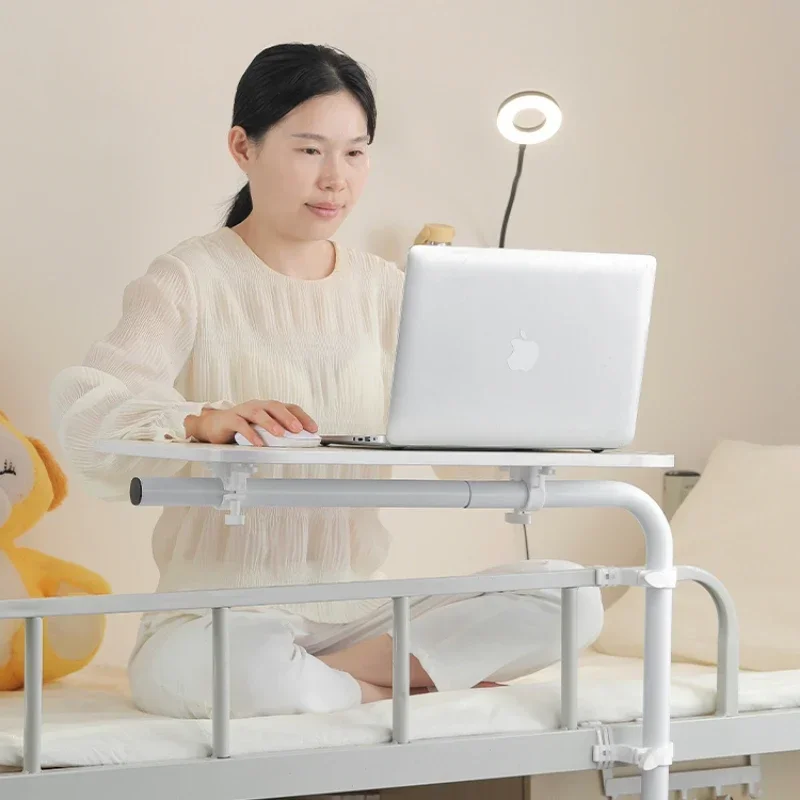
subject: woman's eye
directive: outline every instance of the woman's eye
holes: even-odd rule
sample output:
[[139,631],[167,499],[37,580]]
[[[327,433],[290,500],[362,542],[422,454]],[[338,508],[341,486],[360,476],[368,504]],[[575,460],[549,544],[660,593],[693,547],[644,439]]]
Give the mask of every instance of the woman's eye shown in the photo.
[[315,148],[305,148],[301,151],[307,154],[312,155],[319,154],[319,150]]
[[352,157],[356,157],[363,156],[365,152],[358,150],[354,150],[356,151],[351,151],[348,155]]

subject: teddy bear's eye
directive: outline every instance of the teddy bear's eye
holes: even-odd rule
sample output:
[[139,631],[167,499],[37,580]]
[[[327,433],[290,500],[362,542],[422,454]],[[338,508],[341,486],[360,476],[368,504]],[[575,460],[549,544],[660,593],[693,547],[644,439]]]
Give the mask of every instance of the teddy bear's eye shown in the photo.
[[6,459],[3,463],[3,467],[0,470],[0,476],[8,474],[15,475],[17,474],[14,464],[10,461]]

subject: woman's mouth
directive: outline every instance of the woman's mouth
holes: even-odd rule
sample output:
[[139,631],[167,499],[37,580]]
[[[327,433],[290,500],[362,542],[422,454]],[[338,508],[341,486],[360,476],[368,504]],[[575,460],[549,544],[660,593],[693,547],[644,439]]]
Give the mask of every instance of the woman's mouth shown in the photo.
[[306,204],[306,207],[314,214],[324,219],[331,219],[336,217],[341,212],[342,208],[341,206],[335,206],[327,204],[316,205]]

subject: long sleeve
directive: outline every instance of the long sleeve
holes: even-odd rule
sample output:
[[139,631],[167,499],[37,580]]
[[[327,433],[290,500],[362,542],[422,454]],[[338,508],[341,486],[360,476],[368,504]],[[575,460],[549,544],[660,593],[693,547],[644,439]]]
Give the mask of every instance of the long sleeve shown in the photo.
[[[325,280],[309,281],[281,274],[255,254],[232,228],[225,227],[181,241],[125,289],[121,316],[112,332],[92,346],[79,365],[62,371],[51,387],[52,414],[66,462],[92,493],[108,499],[126,498],[132,476],[204,474],[204,465],[176,459],[118,457],[94,451],[98,439],[185,441],[184,419],[206,406],[223,407],[262,398],[296,403],[313,415],[324,432],[381,431],[388,403],[403,279],[402,272],[381,258],[336,244],[335,270]],[[232,532],[219,509],[201,506],[167,508],[153,530],[152,553],[159,571],[159,592],[369,580],[378,577],[390,548],[390,536],[376,508],[249,508],[244,524]],[[371,466],[357,465],[261,465],[259,478],[369,479],[383,473]],[[340,623],[358,620],[383,604],[380,600],[293,604],[290,612],[318,622]],[[169,615],[148,616],[146,624],[160,624]]]
[[184,422],[187,415],[198,414],[203,407],[226,403],[188,401],[173,386],[192,350],[196,330],[197,306],[192,278],[185,264],[173,256],[165,255],[155,260],[145,274],[127,286],[124,293],[122,316],[113,331],[90,348],[82,365],[68,368],[57,375],[51,387],[51,410],[61,446],[93,492],[109,499],[125,497],[133,476],[175,474],[183,464],[178,461],[124,457],[99,453],[92,448],[95,441],[107,439],[171,440],[186,441]]

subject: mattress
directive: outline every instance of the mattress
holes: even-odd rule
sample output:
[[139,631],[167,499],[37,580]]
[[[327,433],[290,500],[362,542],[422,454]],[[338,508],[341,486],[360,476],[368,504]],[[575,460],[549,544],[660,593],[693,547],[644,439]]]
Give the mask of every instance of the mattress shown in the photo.
[[[44,768],[108,765],[203,758],[211,755],[211,725],[209,720],[177,720],[140,713],[130,701],[125,671],[91,666],[80,673],[44,688],[42,762]],[[559,666],[555,666],[503,687],[417,695],[411,698],[411,738],[416,740],[472,735],[542,732],[558,729],[560,705]],[[231,755],[256,754],[260,752],[386,743],[391,740],[391,701],[384,701],[341,712],[235,720],[231,722]],[[580,656],[578,717],[581,722],[624,723],[641,718],[642,660],[606,656],[590,651]],[[740,673],[740,704],[742,713],[800,707],[800,670],[769,673]],[[671,714],[675,718],[709,715],[715,710],[716,669],[676,663],[673,670]],[[0,693],[0,764],[4,771],[19,769],[22,763],[23,693]]]

